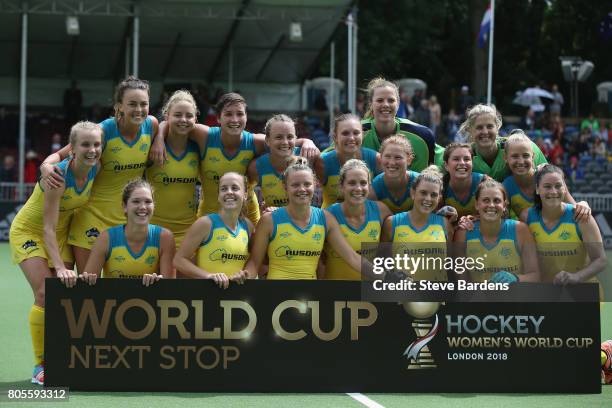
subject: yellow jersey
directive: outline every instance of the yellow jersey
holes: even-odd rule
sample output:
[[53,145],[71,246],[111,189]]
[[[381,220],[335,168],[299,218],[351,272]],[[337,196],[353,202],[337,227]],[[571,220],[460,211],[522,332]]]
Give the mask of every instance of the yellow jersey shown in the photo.
[[224,273],[229,277],[242,270],[249,256],[249,232],[247,223],[244,219],[240,219],[238,223],[235,231],[233,231],[226,225],[217,213],[207,215],[211,220],[211,228],[208,237],[201,243],[196,255],[198,267],[210,273]]
[[109,239],[109,246],[106,256],[106,260],[103,269],[102,278],[139,278],[146,274],[159,273],[160,251],[160,237],[162,228],[156,225],[149,224],[147,239],[140,251],[137,253],[133,252],[127,243],[124,230],[125,225],[116,226],[108,229]]
[[454,207],[457,211],[459,217],[470,215],[476,215],[477,212],[475,208],[475,193],[479,183],[484,179],[484,175],[480,173],[476,173],[472,172],[471,183],[469,194],[465,199],[461,200],[458,198],[450,185],[446,186],[445,204]]
[[469,271],[471,280],[475,282],[482,282],[491,278],[496,273],[500,271],[506,271],[518,275],[523,273],[522,266],[520,249],[517,242],[516,228],[519,221],[508,219],[503,219],[500,231],[497,240],[494,244],[489,244],[483,241],[480,229],[480,221],[475,221],[473,230],[466,232],[466,256],[475,259],[479,257],[483,257],[484,269],[480,270],[474,268]]
[[406,255],[410,258],[414,258],[415,263],[411,263],[405,272],[415,280],[447,281],[448,277],[444,267],[446,252],[447,231],[445,226],[444,217],[436,214],[430,214],[426,224],[420,228],[415,227],[410,220],[409,212],[403,212],[392,216],[392,229],[393,255]]
[[406,191],[401,199],[396,199],[389,191],[385,183],[384,177],[384,173],[377,175],[372,182],[372,187],[376,194],[377,199],[387,205],[394,215],[395,214],[412,209],[413,203],[412,199],[410,195],[410,191],[414,182],[420,173],[409,170],[407,172],[408,178],[408,182],[406,186]]
[[166,228],[172,232],[175,238],[176,247],[179,247],[189,227],[195,222],[197,208],[196,187],[199,171],[199,149],[195,142],[189,141],[184,152],[178,157],[166,143],[166,150],[168,154],[168,160],[163,166],[155,165],[148,168],[145,173],[146,178],[154,188],[155,202],[155,210],[150,223]]
[[256,159],[256,167],[258,175],[258,185],[260,186],[265,204],[269,207],[282,207],[287,205],[288,200],[282,179],[282,175],[277,172],[272,165],[270,159],[270,154],[267,153]]
[[[380,242],[381,226],[380,212],[377,202],[369,200],[365,201],[365,218],[363,224],[358,228],[349,225],[342,211],[341,203],[334,204],[327,209],[336,219],[340,226],[341,232],[353,250],[369,259],[371,259],[375,253],[375,246],[368,246],[364,254],[362,250],[362,243],[376,243]],[[325,279],[330,280],[361,280],[361,275],[360,271],[355,270],[344,261],[328,242],[324,248],[326,255],[326,268]]]
[[124,186],[131,180],[142,177],[145,169],[152,138],[153,126],[152,118],[150,115],[142,124],[136,137],[133,141],[127,142],[120,133],[115,118],[109,118],[100,124],[104,131],[103,150],[101,157],[101,169],[93,184],[91,198],[87,206],[83,207],[76,212],[70,228],[68,243],[80,247],[90,249],[101,232],[113,226],[124,224],[126,220],[122,205],[122,194]]
[[510,202],[510,206],[512,210],[516,216],[520,216],[520,215],[524,209],[533,207],[534,203],[534,198],[535,190],[530,197],[524,194],[516,182],[515,178],[511,175],[504,180],[503,185],[508,195]]
[[268,246],[269,269],[267,279],[317,279],[316,271],[318,262],[323,249],[326,236],[326,221],[324,211],[319,208],[310,206],[311,213],[308,226],[303,229],[295,225],[289,216],[285,207],[281,207],[272,213],[273,231]]

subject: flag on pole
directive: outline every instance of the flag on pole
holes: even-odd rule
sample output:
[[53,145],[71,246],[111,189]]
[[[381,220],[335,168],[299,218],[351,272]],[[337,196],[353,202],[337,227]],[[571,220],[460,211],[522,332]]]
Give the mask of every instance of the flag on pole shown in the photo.
[[478,44],[479,48],[484,48],[485,44],[488,39],[491,25],[491,16],[492,18],[491,9],[490,3],[483,16],[480,26],[478,37]]

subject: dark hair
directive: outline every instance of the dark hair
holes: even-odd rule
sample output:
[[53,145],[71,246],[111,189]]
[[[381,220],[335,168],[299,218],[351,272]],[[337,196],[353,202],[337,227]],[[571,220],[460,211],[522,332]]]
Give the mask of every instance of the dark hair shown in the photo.
[[[473,157],[471,145],[467,143],[456,143],[454,142],[447,145],[444,151],[443,155],[443,159],[444,163],[447,163],[453,151],[457,149],[462,148],[468,149],[468,150]],[[446,187],[444,193],[444,198],[446,198],[446,189],[448,188],[450,180],[450,174],[445,168],[443,171],[443,185]]]
[[239,93],[230,92],[222,95],[215,106],[215,110],[217,115],[221,115],[224,108],[230,105],[241,103],[245,105],[245,110],[247,106],[246,101]]
[[360,125],[361,127],[361,121],[360,117],[352,113],[345,113],[343,114],[337,115],[334,119],[331,131],[332,135],[336,136],[336,134],[339,123],[350,120],[356,120]]
[[124,206],[128,204],[127,203],[134,190],[138,188],[146,188],[150,190],[152,195],[154,191],[152,186],[145,179],[141,178],[135,178],[137,179],[130,180],[125,186],[122,193],[122,202]]
[[534,193],[534,206],[539,213],[542,209],[542,201],[540,196],[537,192],[537,188],[541,181],[543,177],[547,174],[556,173],[560,175],[565,186],[565,176],[563,170],[556,166],[552,164],[545,164],[538,169],[535,173],[535,182],[536,190]]
[[128,90],[136,89],[137,90],[142,90],[146,92],[148,97],[150,94],[150,87],[148,81],[139,79],[134,76],[128,76],[118,84],[115,88],[114,96],[113,98],[114,102],[114,106],[115,118],[119,120],[120,114],[118,109],[118,105],[122,103],[125,92]]

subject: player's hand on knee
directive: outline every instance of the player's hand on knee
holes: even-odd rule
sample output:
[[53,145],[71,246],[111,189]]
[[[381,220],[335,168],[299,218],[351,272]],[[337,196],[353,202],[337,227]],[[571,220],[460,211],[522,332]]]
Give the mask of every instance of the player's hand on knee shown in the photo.
[[162,279],[162,275],[160,274],[152,273],[154,274],[144,274],[143,277],[143,285],[147,287]]
[[77,277],[91,286],[92,286],[96,284],[97,278],[97,274],[90,273],[86,272],[83,272],[82,274]]

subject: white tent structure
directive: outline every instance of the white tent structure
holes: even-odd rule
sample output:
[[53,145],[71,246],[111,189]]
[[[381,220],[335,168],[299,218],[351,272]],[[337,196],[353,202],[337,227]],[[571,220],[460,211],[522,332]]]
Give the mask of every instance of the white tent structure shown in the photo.
[[[175,82],[203,82],[230,90],[238,89],[245,95],[251,108],[265,107],[271,110],[300,110],[302,86],[318,66],[336,31],[348,29],[349,35],[349,88],[355,84],[357,40],[355,0],[146,0],[1,0],[0,5],[0,53],[5,56],[6,63],[0,65],[0,105],[20,105],[20,162],[23,163],[24,151],[26,106],[61,106],[62,91],[69,86],[71,80],[78,80],[85,104],[109,102],[113,84],[129,73],[151,81],[153,98],[157,96],[164,84]],[[100,94],[107,95],[106,100],[99,100]]]

